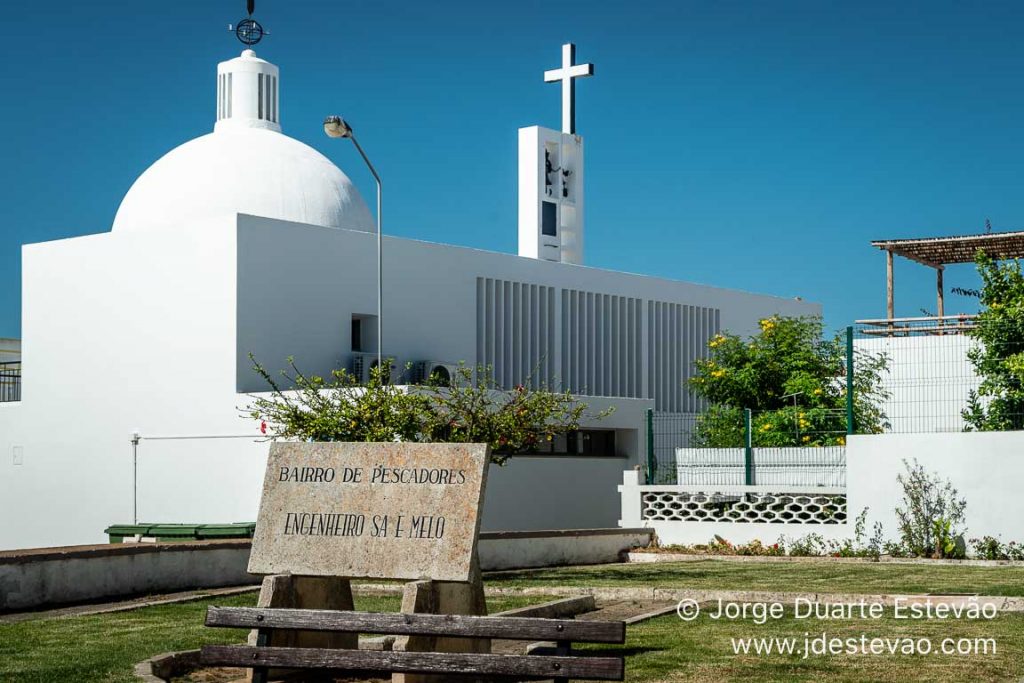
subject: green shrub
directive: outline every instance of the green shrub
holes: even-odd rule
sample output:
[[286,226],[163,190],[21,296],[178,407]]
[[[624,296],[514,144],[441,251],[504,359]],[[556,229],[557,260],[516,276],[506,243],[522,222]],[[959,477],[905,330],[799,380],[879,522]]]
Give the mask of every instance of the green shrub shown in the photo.
[[968,406],[962,413],[968,431],[999,431],[1024,429],[1024,277],[1018,260],[1003,262],[995,261],[979,251],[975,261],[983,282],[979,298],[983,307],[978,316],[977,325],[968,333],[981,343],[968,351],[968,357],[977,374],[982,380],[977,391],[971,391],[968,398]]
[[954,558],[963,555],[962,529],[965,517],[966,500],[960,497],[958,492],[948,480],[943,480],[936,474],[929,472],[914,459],[913,464],[903,461],[906,472],[900,474],[897,478],[903,489],[903,499],[896,509],[901,545],[907,554],[919,557]]
[[245,414],[263,423],[270,438],[316,441],[385,442],[391,441],[485,443],[491,446],[493,463],[503,464],[510,455],[536,451],[562,433],[577,430],[584,417],[594,420],[605,418],[612,410],[588,415],[586,405],[568,392],[553,392],[519,385],[510,391],[501,391],[495,384],[490,368],[480,367],[475,372],[461,364],[449,384],[434,383],[418,387],[400,387],[389,384],[390,366],[371,368],[370,381],[364,385],[344,369],[333,370],[330,378],[304,374],[290,357],[278,381],[250,355],[254,370],[269,384],[270,396],[254,396]]
[[[752,441],[754,446],[824,446],[845,444],[847,407],[845,374],[846,346],[843,336],[823,339],[823,324],[820,317],[773,317],[760,320],[760,332],[747,340],[725,332],[709,340],[709,357],[695,361],[696,373],[689,383],[692,392],[709,402],[712,408],[700,416],[694,434],[694,445],[700,447],[744,447],[744,408],[753,412]],[[856,351],[854,366],[854,417],[858,433],[878,433],[887,425],[886,418],[879,406],[886,396],[881,380],[886,367],[886,358]]]

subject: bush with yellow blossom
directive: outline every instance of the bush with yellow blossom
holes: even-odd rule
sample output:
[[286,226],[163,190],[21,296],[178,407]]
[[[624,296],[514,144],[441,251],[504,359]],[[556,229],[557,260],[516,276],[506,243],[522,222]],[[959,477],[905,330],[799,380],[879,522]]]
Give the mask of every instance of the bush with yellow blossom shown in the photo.
[[[759,321],[759,332],[747,339],[728,333],[719,334],[709,340],[709,357],[696,361],[696,374],[690,381],[690,390],[711,404],[711,408],[699,417],[695,433],[695,445],[713,447],[739,447],[744,445],[744,408],[752,411],[751,438],[754,446],[820,446],[845,444],[846,421],[845,340],[840,334],[826,340],[821,317],[772,317]],[[857,352],[854,364],[854,413],[856,430],[861,433],[878,433],[887,421],[879,405],[887,397],[880,381],[886,365],[885,357]]]

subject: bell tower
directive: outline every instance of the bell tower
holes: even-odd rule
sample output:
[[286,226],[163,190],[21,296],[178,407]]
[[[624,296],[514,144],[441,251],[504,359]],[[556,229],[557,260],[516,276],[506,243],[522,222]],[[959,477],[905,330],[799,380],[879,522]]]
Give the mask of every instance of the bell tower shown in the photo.
[[519,256],[582,265],[584,243],[583,138],[575,133],[575,78],[593,76],[594,64],[575,65],[575,45],[566,43],[563,47],[563,62],[561,68],[547,71],[544,75],[546,82],[560,82],[562,86],[562,131],[557,131],[537,126],[519,129]]

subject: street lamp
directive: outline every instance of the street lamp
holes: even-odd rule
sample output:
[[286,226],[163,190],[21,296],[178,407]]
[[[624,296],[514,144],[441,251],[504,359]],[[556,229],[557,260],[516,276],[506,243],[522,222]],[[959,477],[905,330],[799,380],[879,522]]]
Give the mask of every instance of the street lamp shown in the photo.
[[[381,200],[382,190],[382,184],[381,179],[356,138],[350,125],[339,116],[332,115],[326,118],[323,125],[325,134],[332,138],[350,138],[375,179],[377,187],[377,209],[376,213],[377,233],[377,358],[378,371],[383,373],[385,369],[382,357],[382,223],[381,216],[382,204]],[[384,382],[383,374],[380,381]]]

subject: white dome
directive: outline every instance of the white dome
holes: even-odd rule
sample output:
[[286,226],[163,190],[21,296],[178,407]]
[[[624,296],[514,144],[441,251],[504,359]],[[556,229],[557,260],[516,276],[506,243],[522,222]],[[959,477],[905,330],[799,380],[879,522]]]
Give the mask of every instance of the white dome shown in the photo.
[[225,127],[181,145],[163,156],[138,178],[122,201],[113,223],[113,230],[132,230],[179,226],[218,215],[246,214],[321,226],[373,232],[376,228],[366,204],[348,177],[329,160],[311,147],[270,129],[238,126]]

